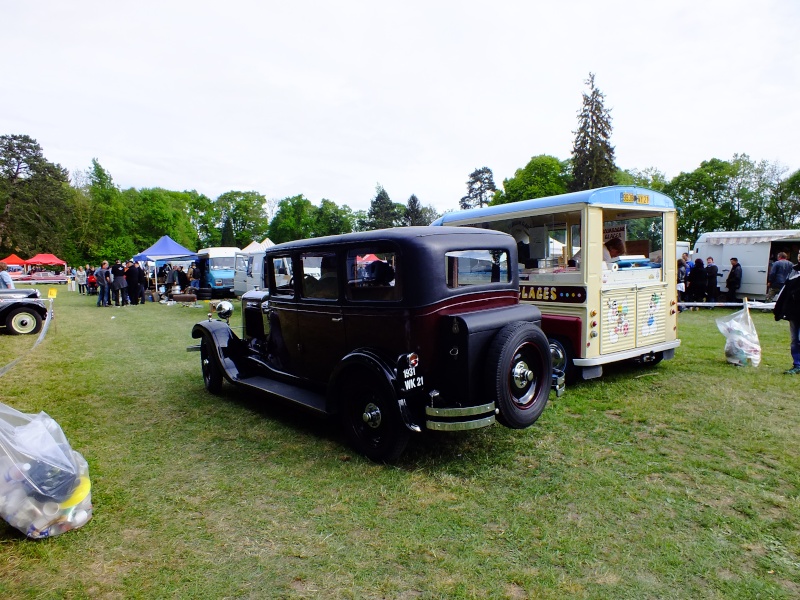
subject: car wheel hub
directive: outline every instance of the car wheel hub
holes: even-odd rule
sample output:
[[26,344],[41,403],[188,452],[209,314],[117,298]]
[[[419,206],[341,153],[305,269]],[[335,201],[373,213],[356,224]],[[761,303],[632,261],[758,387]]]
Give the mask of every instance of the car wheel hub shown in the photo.
[[534,373],[529,369],[527,364],[523,361],[519,361],[514,367],[512,374],[514,383],[518,389],[525,389],[534,378]]
[[362,415],[362,419],[366,424],[372,428],[379,428],[381,421],[381,411],[374,403],[370,403],[365,406],[364,411]]

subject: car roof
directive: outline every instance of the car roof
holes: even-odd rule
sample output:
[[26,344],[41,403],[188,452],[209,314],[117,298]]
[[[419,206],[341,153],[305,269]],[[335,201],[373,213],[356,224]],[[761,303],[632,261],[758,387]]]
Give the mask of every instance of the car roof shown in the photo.
[[480,247],[490,244],[504,245],[507,241],[508,234],[492,230],[469,227],[449,227],[412,226],[382,229],[291,241],[275,245],[265,250],[267,254],[283,253],[288,250],[311,248],[318,246],[327,246],[365,242],[392,241],[402,245],[416,245],[425,246],[442,244],[448,246],[452,245],[464,247]]

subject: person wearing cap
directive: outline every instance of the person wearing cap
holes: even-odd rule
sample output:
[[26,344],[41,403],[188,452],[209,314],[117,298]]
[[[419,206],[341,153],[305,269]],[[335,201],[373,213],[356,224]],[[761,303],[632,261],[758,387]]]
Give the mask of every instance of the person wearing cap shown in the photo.
[[116,259],[115,263],[110,269],[112,278],[111,287],[113,300],[116,307],[124,306],[128,304],[127,297],[127,283],[125,277],[125,268],[122,264],[120,259]]

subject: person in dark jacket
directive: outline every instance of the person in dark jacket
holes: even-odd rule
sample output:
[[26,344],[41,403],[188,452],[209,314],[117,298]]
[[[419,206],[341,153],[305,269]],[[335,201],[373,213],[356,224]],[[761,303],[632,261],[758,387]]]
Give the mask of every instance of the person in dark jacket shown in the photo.
[[689,300],[692,302],[703,302],[705,298],[707,278],[702,258],[697,258],[687,277],[689,284],[688,288]]
[[137,267],[135,267],[132,261],[128,261],[125,271],[125,276],[129,301],[131,305],[138,305],[139,301],[140,271]]
[[718,288],[717,278],[722,276],[719,273],[718,268],[714,261],[713,257],[707,257],[707,263],[705,268],[707,281],[706,288],[706,297],[708,302],[717,302]]
[[800,254],[798,254],[798,264],[794,265],[793,270],[779,294],[773,312],[776,321],[783,319],[789,321],[790,329],[790,351],[794,366],[783,373],[791,375],[800,374]]
[[731,265],[731,269],[726,281],[726,285],[728,290],[727,297],[728,302],[738,302],[736,294],[738,289],[741,287],[742,273],[742,268],[737,258],[730,258]]

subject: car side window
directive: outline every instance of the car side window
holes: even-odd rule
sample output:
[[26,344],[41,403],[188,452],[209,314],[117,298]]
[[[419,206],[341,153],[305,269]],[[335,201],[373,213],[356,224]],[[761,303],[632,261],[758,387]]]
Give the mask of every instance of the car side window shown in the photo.
[[290,297],[294,295],[294,283],[292,275],[291,257],[287,256],[281,257],[272,257],[270,260],[271,264],[270,275],[273,279],[272,284],[272,288],[276,296],[286,297]]
[[347,253],[347,277],[346,296],[348,300],[359,301],[396,301],[401,299],[401,290],[397,282],[398,266],[398,255],[392,251],[383,251],[377,247],[361,247],[352,249]]
[[337,258],[334,252],[316,252],[314,253],[306,253],[301,256],[303,272],[301,297],[305,298],[338,299],[339,284]]
[[474,249],[472,250],[453,251],[445,253],[447,286],[451,288],[498,283],[506,283],[512,280],[508,254],[502,250]]

